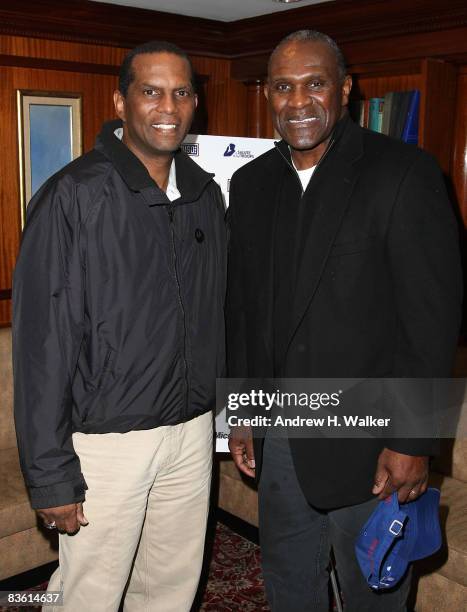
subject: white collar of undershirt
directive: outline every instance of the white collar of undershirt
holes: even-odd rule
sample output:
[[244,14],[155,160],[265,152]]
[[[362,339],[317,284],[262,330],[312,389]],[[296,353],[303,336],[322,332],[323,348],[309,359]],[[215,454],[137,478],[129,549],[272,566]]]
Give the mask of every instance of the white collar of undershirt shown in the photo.
[[293,166],[297,173],[301,182],[303,191],[305,191],[316,167],[316,165],[313,166],[309,168],[303,170],[299,170],[294,163],[293,160],[292,155],[291,158]]
[[[177,187],[176,176],[176,172],[175,159],[172,159],[172,162],[170,168],[166,193],[167,196],[170,201],[173,201],[181,197],[181,195]],[[120,127],[114,130],[114,135],[122,141],[123,135],[123,128]]]
[[181,195],[177,187],[176,178],[176,170],[175,159],[172,159],[172,162],[170,168],[167,188],[166,190],[166,194],[169,200],[173,201],[181,197]]
[[293,160],[292,152],[290,146],[289,147],[290,156],[292,164],[298,175],[301,182],[303,191],[305,191],[316,167],[316,165],[304,170],[298,170]]

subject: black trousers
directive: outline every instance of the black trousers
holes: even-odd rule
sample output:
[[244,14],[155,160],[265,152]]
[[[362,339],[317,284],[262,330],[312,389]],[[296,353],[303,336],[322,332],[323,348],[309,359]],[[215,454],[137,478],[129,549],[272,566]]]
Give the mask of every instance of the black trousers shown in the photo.
[[263,571],[267,597],[273,612],[329,612],[328,582],[329,578],[328,570],[331,545],[336,559],[337,573],[346,612],[405,612],[407,598],[410,587],[410,570],[398,586],[386,592],[373,592],[363,577],[354,552],[355,541],[362,527],[378,503],[377,498],[358,505],[330,511],[320,511],[309,505],[302,492],[295,473],[288,439],[269,432],[265,439],[262,471],[259,486],[259,528]]

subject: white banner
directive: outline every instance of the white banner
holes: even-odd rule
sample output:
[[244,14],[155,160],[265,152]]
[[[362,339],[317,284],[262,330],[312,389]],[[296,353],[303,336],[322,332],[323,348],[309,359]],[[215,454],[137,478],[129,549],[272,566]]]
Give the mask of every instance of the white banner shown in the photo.
[[274,139],[268,139],[222,136],[194,135],[188,134],[182,145],[183,150],[189,155],[205,170],[215,174],[215,179],[221,188],[225,200],[226,208],[228,205],[228,196],[231,176],[239,168],[274,147]]
[[[206,171],[215,173],[215,179],[221,188],[226,207],[228,206],[231,175],[239,168],[273,147],[274,140],[268,139],[222,136],[194,135],[188,134],[182,145],[183,150]],[[228,434],[229,430],[224,409],[216,418],[216,452],[228,452]]]

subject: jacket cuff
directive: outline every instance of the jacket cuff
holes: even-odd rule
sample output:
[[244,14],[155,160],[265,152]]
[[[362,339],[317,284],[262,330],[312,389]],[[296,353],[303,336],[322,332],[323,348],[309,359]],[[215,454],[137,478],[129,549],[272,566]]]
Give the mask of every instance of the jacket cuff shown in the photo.
[[81,502],[85,500],[85,491],[88,488],[83,476],[82,475],[71,481],[61,482],[56,484],[39,487],[28,487],[30,496],[32,509],[43,509],[61,506]]
[[387,439],[385,444],[386,448],[395,452],[412,456],[435,456],[440,454],[440,439],[434,439],[424,438],[406,439],[394,438],[392,439]]

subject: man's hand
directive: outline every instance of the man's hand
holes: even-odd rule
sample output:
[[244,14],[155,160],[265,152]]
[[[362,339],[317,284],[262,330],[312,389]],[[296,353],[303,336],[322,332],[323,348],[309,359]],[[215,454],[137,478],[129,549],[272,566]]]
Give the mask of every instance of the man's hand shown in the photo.
[[46,524],[55,524],[55,525],[59,532],[71,535],[79,531],[80,526],[86,526],[88,522],[83,513],[83,508],[82,503],[74,503],[67,505],[37,510],[37,513]]
[[379,496],[379,499],[383,499],[391,495],[394,491],[398,491],[398,499],[400,503],[404,503],[408,501],[413,501],[426,491],[428,478],[428,457],[424,456],[412,456],[396,452],[385,448],[379,455],[375,477],[375,482],[372,493]]
[[251,427],[241,426],[231,428],[228,445],[231,454],[235,464],[239,470],[248,476],[255,477],[255,464],[252,431]]

